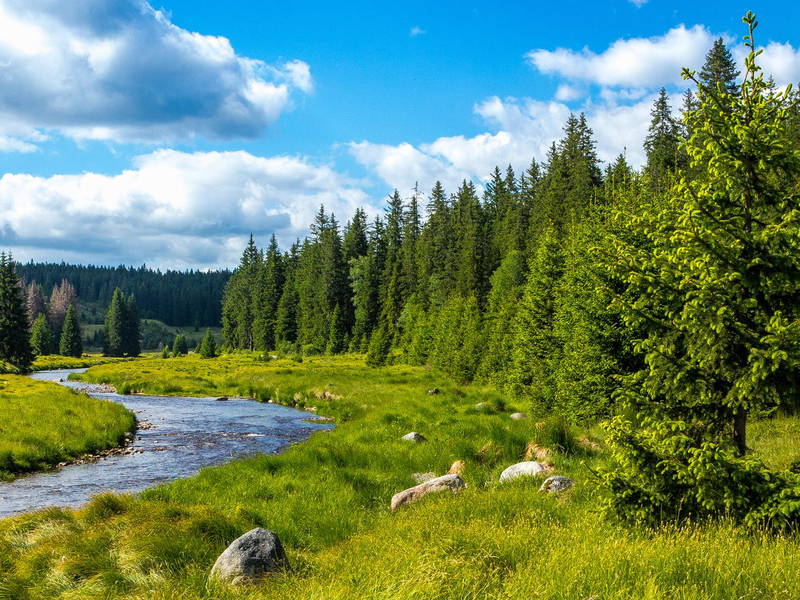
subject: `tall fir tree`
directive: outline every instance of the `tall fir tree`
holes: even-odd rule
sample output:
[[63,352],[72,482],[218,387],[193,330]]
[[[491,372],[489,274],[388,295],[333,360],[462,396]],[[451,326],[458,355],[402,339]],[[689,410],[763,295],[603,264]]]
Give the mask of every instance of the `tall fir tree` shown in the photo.
[[125,344],[126,310],[126,302],[122,292],[119,288],[115,288],[111,301],[105,317],[105,340],[103,353],[107,356],[118,357],[124,356],[126,348]]
[[69,305],[66,312],[59,343],[59,354],[72,357],[80,357],[83,353],[83,347],[81,329],[76,310],[73,305]]
[[[726,46],[724,41],[721,37],[716,39],[706,56],[704,64],[699,74],[699,80],[709,91],[716,92],[718,85],[721,85],[724,91],[730,94],[737,94],[739,89],[736,79],[740,74],[736,67],[732,54]],[[704,93],[701,87],[700,94]]]
[[679,138],[680,132],[679,127],[673,117],[666,89],[662,87],[655,100],[651,112],[651,119],[644,145],[647,157],[647,162],[644,170],[648,177],[653,191],[657,194],[663,193],[670,184],[673,174],[680,164]]
[[21,283],[16,273],[14,262],[10,254],[0,253],[0,361],[6,361],[22,371],[27,371],[30,367],[33,360],[33,355],[30,344],[30,327],[27,314],[26,304]]
[[39,356],[46,355],[54,353],[54,338],[48,322],[44,313],[40,313],[34,322],[31,331],[31,347],[34,355]]

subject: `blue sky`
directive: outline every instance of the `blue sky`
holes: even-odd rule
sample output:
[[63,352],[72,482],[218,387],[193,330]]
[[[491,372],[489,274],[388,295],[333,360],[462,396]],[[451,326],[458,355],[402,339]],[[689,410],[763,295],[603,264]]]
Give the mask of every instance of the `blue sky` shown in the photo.
[[607,161],[623,150],[634,165],[642,163],[641,143],[654,93],[665,85],[676,105],[685,86],[678,77],[680,66],[698,67],[713,38],[723,35],[741,59],[742,13],[754,9],[762,23],[756,39],[766,47],[763,63],[780,84],[800,81],[800,2],[665,2],[661,0],[551,3],[427,2],[278,3],[115,0],[0,0],[0,244],[22,259],[203,268],[233,265],[250,230],[263,242],[274,229],[284,244],[302,234],[321,201],[345,219],[357,205],[376,211],[394,186],[406,195],[417,180],[425,190],[438,178],[451,190],[465,177],[479,184],[496,163],[523,168],[533,158],[540,160],[570,111],[585,111],[596,134],[599,156]]

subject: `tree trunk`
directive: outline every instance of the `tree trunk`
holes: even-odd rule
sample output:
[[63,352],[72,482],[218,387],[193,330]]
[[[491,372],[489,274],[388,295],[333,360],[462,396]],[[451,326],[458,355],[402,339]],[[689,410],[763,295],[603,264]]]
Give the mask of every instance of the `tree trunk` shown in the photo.
[[733,439],[736,450],[738,456],[744,456],[746,452],[746,435],[747,413],[746,409],[742,408],[738,408],[734,414],[733,423]]

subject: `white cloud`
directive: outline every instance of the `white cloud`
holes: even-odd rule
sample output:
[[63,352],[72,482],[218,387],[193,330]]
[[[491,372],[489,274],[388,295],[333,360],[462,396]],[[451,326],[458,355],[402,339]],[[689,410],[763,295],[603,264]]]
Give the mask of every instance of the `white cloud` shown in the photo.
[[557,75],[571,81],[580,81],[598,84],[603,86],[654,87],[670,84],[683,85],[680,75],[682,67],[696,68],[702,65],[705,55],[715,39],[706,28],[698,25],[690,28],[681,25],[670,30],[665,35],[646,38],[633,38],[616,41],[604,51],[598,54],[586,48],[580,52],[563,48],[553,50],[537,49],[525,54],[528,61],[542,73]]
[[[800,49],[796,49],[789,43],[771,42],[761,48],[764,52],[757,58],[757,62],[766,76],[772,76],[776,84],[781,87],[790,83],[797,85],[800,80]],[[749,50],[741,44],[731,50],[737,62],[740,71],[744,71],[744,62]]]
[[650,0],[629,0],[629,2],[639,8],[648,2]]
[[585,92],[577,87],[567,84],[560,84],[555,94],[555,99],[560,101],[567,102],[573,101],[579,99],[585,95]]
[[155,142],[201,136],[213,139],[250,138],[260,135],[266,126],[291,106],[291,91],[310,92],[313,86],[308,64],[295,60],[277,66],[237,55],[227,38],[187,31],[173,24],[165,13],[152,8],[145,0],[69,0],[0,0],[0,132],[9,127],[58,131],[75,138]]
[[172,150],[161,150],[135,158],[133,168],[111,176],[95,174],[59,175],[45,178],[22,174],[7,174],[0,178],[0,247],[11,248],[19,260],[37,259],[58,260],[76,257],[82,262],[138,264],[144,262],[156,266],[191,267],[235,264],[249,234],[254,233],[263,244],[274,231],[285,246],[305,233],[321,203],[343,220],[368,201],[360,186],[327,166],[317,166],[299,157],[283,156],[264,158],[244,152],[185,153]]
[[411,28],[409,33],[410,37],[414,37],[426,34],[428,32],[418,26],[414,26]]

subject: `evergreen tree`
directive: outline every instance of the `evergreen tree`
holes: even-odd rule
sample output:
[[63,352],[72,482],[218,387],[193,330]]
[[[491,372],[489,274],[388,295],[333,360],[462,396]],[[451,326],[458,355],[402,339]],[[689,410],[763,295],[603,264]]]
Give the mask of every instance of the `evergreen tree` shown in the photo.
[[284,263],[274,233],[263,259],[259,275],[260,281],[258,288],[259,296],[254,303],[256,307],[255,319],[253,324],[255,347],[262,350],[274,349],[276,345],[276,339],[275,332],[278,308],[284,283]]
[[326,346],[326,352],[330,354],[337,354],[343,352],[346,348],[346,334],[344,321],[341,310],[338,305],[334,309],[330,322],[329,335]]
[[299,259],[298,255],[299,249],[299,243],[294,243],[284,262],[284,269],[285,277],[282,291],[276,312],[275,335],[277,347],[297,341],[297,313],[299,301],[296,283],[296,275]]
[[123,350],[125,355],[130,356],[138,356],[141,352],[141,324],[135,297],[130,294],[124,302],[123,343]]
[[678,166],[680,158],[679,147],[679,128],[672,116],[666,89],[662,87],[654,103],[651,113],[651,121],[645,141],[644,146],[647,156],[645,171],[649,177],[653,190],[657,193],[661,193],[669,182],[671,174],[675,171]]
[[[644,357],[645,367],[627,379],[622,396],[632,409],[614,419],[608,433],[617,467],[606,475],[611,507],[624,517],[647,522],[724,515],[755,525],[784,526],[798,524],[798,484],[745,457],[747,416],[766,413],[774,407],[797,401],[797,366],[800,362],[800,307],[800,226],[797,219],[800,158],[791,146],[786,94],[771,89],[760,73],[753,37],[755,17],[749,12],[744,19],[750,30],[745,39],[750,49],[744,83],[736,95],[705,89],[698,110],[689,116],[692,133],[686,148],[698,179],[679,182],[665,208],[627,219],[626,226],[646,239],[651,248],[638,248],[620,239],[615,240],[616,256],[608,262],[628,288],[617,297],[627,324],[643,331],[637,347]],[[692,72],[683,75],[702,85]]]
[[54,342],[53,335],[44,313],[39,313],[33,325],[31,332],[31,347],[34,355],[39,356],[52,354],[54,350]]
[[183,355],[187,355],[189,350],[188,347],[188,343],[185,335],[181,334],[176,334],[173,342],[173,346],[172,350],[173,356],[177,357]]
[[252,234],[241,258],[239,266],[229,280],[224,291],[222,312],[223,336],[226,344],[233,348],[253,349],[254,345],[253,331],[254,311],[254,289],[258,289],[258,276],[260,271],[261,255],[256,246]]
[[41,314],[46,314],[47,310],[46,303],[43,290],[41,285],[34,281],[28,285],[26,292],[26,305],[28,313],[29,322],[35,323]]
[[68,307],[73,306],[77,310],[77,295],[74,287],[68,280],[64,279],[58,284],[53,286],[48,307],[48,319],[53,331],[56,335],[60,335]]
[[33,355],[30,344],[30,333],[25,300],[23,296],[23,291],[20,281],[17,276],[13,260],[10,254],[0,253],[0,361],[5,361],[24,371],[28,370],[33,360]]
[[445,302],[453,287],[452,257],[454,245],[454,237],[451,205],[440,182],[437,181],[433,187],[427,208],[428,216],[426,226],[421,234],[420,241],[420,272],[421,280],[427,283],[424,293],[425,303],[440,306]]
[[366,362],[367,366],[376,367],[385,366],[391,349],[391,341],[384,325],[380,325],[374,332],[370,339]]
[[[739,89],[735,79],[741,74],[736,67],[735,62],[722,37],[719,37],[713,44],[706,56],[704,64],[699,74],[699,80],[710,92],[716,92],[718,84],[722,86],[723,90],[730,94],[737,94]],[[703,87],[699,89],[703,94]]]
[[75,307],[69,304],[64,320],[59,343],[59,354],[64,356],[79,357],[83,354],[83,347],[81,334],[81,330]]
[[120,357],[124,355],[126,350],[126,302],[122,292],[119,288],[115,288],[110,304],[106,313],[105,322],[105,343],[103,352],[105,356]]
[[208,328],[198,348],[198,353],[201,358],[215,358],[218,354],[216,341]]

